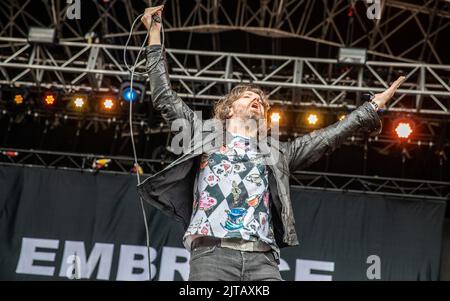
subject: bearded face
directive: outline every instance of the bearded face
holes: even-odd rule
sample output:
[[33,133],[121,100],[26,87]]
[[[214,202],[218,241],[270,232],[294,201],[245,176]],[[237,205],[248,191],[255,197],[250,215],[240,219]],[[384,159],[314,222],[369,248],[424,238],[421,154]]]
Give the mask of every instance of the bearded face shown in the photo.
[[258,120],[264,118],[264,110],[263,101],[257,93],[250,91],[246,91],[240,98],[233,102],[228,117],[229,118],[251,119]]

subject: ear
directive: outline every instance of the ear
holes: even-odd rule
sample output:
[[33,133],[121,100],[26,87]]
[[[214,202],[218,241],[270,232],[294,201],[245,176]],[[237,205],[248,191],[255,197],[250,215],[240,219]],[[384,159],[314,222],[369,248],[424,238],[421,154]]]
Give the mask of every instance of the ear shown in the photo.
[[234,111],[232,107],[228,107],[230,108],[227,110],[226,118],[228,119],[230,118],[234,115]]

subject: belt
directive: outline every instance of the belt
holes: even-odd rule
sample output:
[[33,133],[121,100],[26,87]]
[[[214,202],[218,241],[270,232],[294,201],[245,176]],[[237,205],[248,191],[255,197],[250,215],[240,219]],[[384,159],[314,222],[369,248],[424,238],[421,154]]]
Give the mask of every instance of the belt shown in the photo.
[[241,239],[231,238],[219,238],[208,236],[202,236],[204,237],[199,237],[193,240],[191,244],[191,250],[201,247],[208,247],[215,246],[227,248],[244,251],[257,252],[265,252],[273,250],[269,245],[263,242],[246,241]]
[[221,238],[211,237],[203,236],[205,237],[199,237],[193,240],[191,244],[191,250],[193,250],[200,247],[204,247],[219,246],[221,245]]

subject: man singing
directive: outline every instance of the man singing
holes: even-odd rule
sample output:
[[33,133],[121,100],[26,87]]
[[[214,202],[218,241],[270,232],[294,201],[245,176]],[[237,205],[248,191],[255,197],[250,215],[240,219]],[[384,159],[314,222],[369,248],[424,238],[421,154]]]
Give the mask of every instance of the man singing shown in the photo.
[[[381,132],[381,122],[376,110],[384,107],[405,79],[401,77],[385,92],[375,95],[370,102],[366,102],[341,121],[323,129],[317,130],[289,142],[280,142],[270,147],[278,159],[272,164],[268,164],[266,158],[252,142],[261,130],[257,127],[248,127],[249,121],[265,121],[269,105],[264,92],[254,85],[237,85],[215,105],[213,120],[226,126],[222,131],[205,131],[201,120],[177,95],[171,88],[164,53],[161,60],[160,23],[152,22],[152,16],[156,14],[161,18],[163,6],[147,8],[142,21],[150,32],[149,45],[146,50],[153,107],[160,111],[164,119],[170,124],[178,120],[184,120],[189,124],[192,133],[201,132],[204,139],[200,143],[193,141],[189,150],[164,170],[150,177],[138,187],[139,194],[146,201],[183,224],[185,232],[182,242],[191,253],[189,280],[257,281],[264,280],[282,280],[278,269],[280,248],[298,245],[289,187],[289,176],[291,172],[305,168],[336,148],[357,131],[363,131],[375,136]],[[224,131],[227,135],[223,144],[204,149],[205,137],[223,137]]]

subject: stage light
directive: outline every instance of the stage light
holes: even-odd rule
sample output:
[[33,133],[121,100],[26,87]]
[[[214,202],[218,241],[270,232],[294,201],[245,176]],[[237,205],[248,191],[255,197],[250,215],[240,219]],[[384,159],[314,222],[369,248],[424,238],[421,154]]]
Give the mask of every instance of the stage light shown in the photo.
[[51,94],[46,94],[48,95],[45,95],[44,99],[44,103],[49,106],[51,106],[55,104],[56,100],[55,96]]
[[18,156],[19,154],[18,152],[12,151],[2,151],[1,154],[8,157],[13,158]]
[[102,103],[104,109],[107,110],[112,110],[115,104],[114,100],[111,98],[105,98]]
[[279,123],[281,119],[281,117],[280,113],[276,112],[273,112],[271,115],[271,121],[274,123]]
[[52,28],[31,27],[28,34],[28,41],[34,43],[53,43],[55,42],[56,34],[56,29]]
[[319,120],[317,115],[315,114],[309,114],[307,118],[308,124],[311,125],[316,125],[318,121]]
[[122,83],[120,88],[119,93],[121,100],[125,100],[127,102],[137,102],[141,103],[144,102],[146,93],[146,78],[139,75],[135,75],[132,88],[131,90],[131,82],[129,77],[124,79]]
[[128,88],[124,90],[123,95],[123,99],[128,102],[134,102],[137,98],[138,94],[137,94],[136,90]]
[[74,111],[80,113],[84,113],[88,112],[90,108],[88,100],[88,96],[87,94],[75,93],[77,94],[72,94],[64,96],[63,97],[64,102],[66,103],[66,109],[72,111]]
[[92,165],[92,169],[100,170],[101,169],[107,168],[109,163],[111,163],[111,159],[97,159],[99,160],[94,160]]
[[342,64],[355,65],[363,65],[366,63],[367,59],[367,51],[366,49],[356,48],[340,48],[339,51],[338,58],[338,62]]
[[20,105],[23,104],[24,99],[23,95],[19,94],[16,94],[14,97],[14,102],[16,105]]
[[85,105],[85,100],[81,97],[77,97],[76,99],[75,97],[74,103],[75,107],[79,109],[82,109]]
[[396,127],[395,129],[396,135],[397,133],[398,138],[406,139],[410,137],[410,136],[413,132],[413,127],[412,123],[406,121],[404,122],[399,122]]
[[341,121],[346,118],[346,114],[342,114],[338,116],[339,121]]

